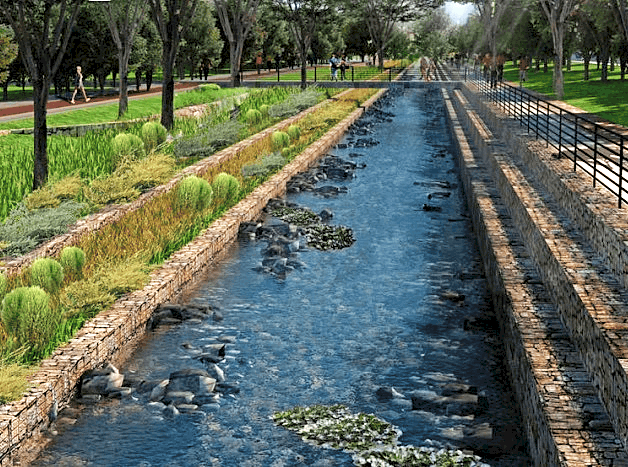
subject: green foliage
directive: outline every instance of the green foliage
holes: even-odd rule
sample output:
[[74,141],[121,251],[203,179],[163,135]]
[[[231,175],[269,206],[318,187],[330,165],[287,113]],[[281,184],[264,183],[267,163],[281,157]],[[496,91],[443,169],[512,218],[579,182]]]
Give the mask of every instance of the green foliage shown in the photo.
[[0,272],[0,301],[1,301],[7,291],[8,285],[6,276],[4,272]]
[[54,333],[59,322],[59,318],[51,309],[49,305],[49,296],[43,289],[37,286],[31,287],[20,287],[13,290],[6,295],[2,302],[1,319],[7,333],[13,339],[16,346],[27,345],[33,349],[41,349],[50,339]]
[[305,90],[297,94],[292,94],[283,102],[271,106],[269,110],[269,115],[273,117],[286,118],[295,115],[304,110],[317,104],[323,94],[314,87],[310,87]]
[[240,134],[243,129],[243,125],[236,120],[228,120],[228,121],[211,126],[203,129],[197,134],[193,136],[176,140],[174,146],[174,155],[179,158],[190,157],[208,157],[217,151],[234,143],[240,139]]
[[71,246],[63,249],[59,257],[59,262],[63,268],[64,274],[74,277],[80,276],[83,267],[85,263],[85,252],[80,248]]
[[259,108],[260,113],[265,116],[268,116],[270,107],[268,104],[261,104]]
[[127,158],[132,160],[139,159],[144,153],[144,143],[140,137],[136,135],[127,133],[121,133],[116,135],[112,141],[112,145],[114,153],[118,158],[117,161]]
[[212,188],[206,180],[195,176],[188,176],[179,183],[177,190],[177,198],[179,206],[190,209],[195,209],[201,211],[205,209],[210,205],[212,198]]
[[253,124],[259,123],[262,119],[263,115],[262,114],[259,110],[255,109],[249,109],[246,114],[245,118],[248,123]]
[[167,130],[160,122],[156,121],[148,121],[141,127],[141,131],[143,142],[148,153],[153,150],[166,141],[167,137]]
[[156,153],[129,165],[120,171],[120,175],[127,181],[127,185],[141,191],[143,191],[167,182],[171,179],[175,172],[175,163],[174,158],[170,155]]
[[61,264],[52,258],[43,257],[35,260],[30,267],[30,281],[32,285],[38,286],[50,294],[54,294],[59,291],[63,282],[64,274],[64,270]]
[[237,198],[240,189],[240,185],[237,179],[231,175],[223,172],[217,175],[212,183],[212,187],[215,199],[220,202],[227,204],[229,204]]
[[24,202],[27,208],[31,210],[49,207],[58,207],[63,200],[76,199],[82,191],[82,182],[79,176],[75,174],[70,175],[55,183],[50,183],[43,187],[31,193],[25,198]]
[[203,84],[199,85],[199,88],[203,90],[208,90],[213,91],[220,90],[221,88],[218,84],[214,83],[210,83],[208,84]]
[[404,467],[469,467],[473,465],[480,467],[489,467],[481,462],[479,457],[456,451],[438,450],[433,448],[408,446],[398,446],[398,440],[402,433],[395,427],[371,414],[353,414],[343,405],[326,406],[315,405],[310,407],[297,407],[287,411],[273,413],[273,419],[277,425],[296,432],[307,442],[333,449],[341,449],[353,454],[354,464],[359,466]]
[[91,184],[85,189],[85,195],[88,200],[95,205],[104,205],[114,203],[125,203],[136,199],[140,194],[140,190],[134,187],[124,175],[115,175],[109,177],[93,180]]
[[290,139],[289,135],[285,132],[281,131],[275,131],[272,135],[272,145],[275,150],[278,150],[289,145],[290,143]]
[[276,170],[282,168],[288,160],[278,151],[269,155],[262,157],[261,161],[257,163],[247,164],[242,167],[242,173],[244,177],[263,177]]
[[44,241],[67,231],[68,226],[72,224],[85,213],[86,205],[72,201],[64,201],[56,208],[47,208],[30,211],[22,204],[13,209],[4,223],[0,225],[0,242],[5,242],[9,245],[0,251],[0,255],[18,256],[31,250]]
[[33,370],[18,364],[8,364],[3,361],[0,365],[0,404],[4,404],[19,399],[28,389],[30,385],[26,377],[33,373]]
[[297,140],[299,139],[301,134],[301,130],[299,126],[293,124],[288,127],[287,132],[287,133],[292,140]]

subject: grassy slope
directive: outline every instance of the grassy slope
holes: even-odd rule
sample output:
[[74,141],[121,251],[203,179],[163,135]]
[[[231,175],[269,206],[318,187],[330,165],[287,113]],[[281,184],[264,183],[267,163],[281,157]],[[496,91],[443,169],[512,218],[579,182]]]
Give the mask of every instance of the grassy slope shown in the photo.
[[[584,67],[582,63],[573,64],[571,71],[564,70],[565,86],[564,84],[565,95],[563,100],[568,103],[612,122],[628,126],[628,82],[620,79],[619,67],[615,67],[615,72],[609,73],[609,80],[605,82],[600,81],[601,70],[597,70],[594,62],[589,69],[590,77],[588,81],[584,80],[583,75]],[[524,87],[546,95],[550,97],[555,97],[552,87],[552,72],[553,68],[550,64],[548,72],[544,74],[542,66],[540,71],[536,71],[533,66],[527,73],[528,78],[524,85]],[[505,68],[504,79],[513,82],[518,82],[518,70],[509,63]]]

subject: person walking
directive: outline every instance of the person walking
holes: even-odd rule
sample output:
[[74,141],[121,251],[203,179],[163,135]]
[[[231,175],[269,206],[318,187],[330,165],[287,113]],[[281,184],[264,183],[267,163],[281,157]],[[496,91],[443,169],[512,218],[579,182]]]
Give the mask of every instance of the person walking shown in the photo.
[[344,53],[341,58],[339,66],[340,70],[340,77],[341,81],[347,80],[346,79],[346,69],[348,68],[348,64]]
[[71,104],[75,104],[75,98],[78,91],[81,90],[86,102],[89,102],[91,99],[87,97],[84,87],[83,82],[83,78],[81,66],[77,66],[76,70],[76,74],[74,80],[74,86],[75,86],[71,101]]
[[332,53],[332,57],[330,58],[331,78],[332,81],[338,81],[337,77],[337,73],[340,62],[341,61],[337,58],[336,53]]

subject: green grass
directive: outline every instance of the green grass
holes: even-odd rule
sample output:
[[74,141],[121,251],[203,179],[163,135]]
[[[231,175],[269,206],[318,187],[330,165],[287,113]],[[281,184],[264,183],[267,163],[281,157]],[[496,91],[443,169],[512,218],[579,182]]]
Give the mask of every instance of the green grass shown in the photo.
[[[388,79],[388,72],[387,68],[382,74],[377,66],[354,66],[353,79],[356,81],[361,81],[378,78]],[[331,78],[331,71],[329,66],[317,66],[316,73],[316,81],[329,81]],[[292,72],[282,72],[280,75],[280,81],[301,81],[301,72],[299,68]],[[313,69],[307,69],[307,81],[314,81],[315,77],[315,73]],[[261,81],[278,81],[276,72],[271,76],[258,79]],[[346,76],[347,80],[352,80],[352,75],[351,68],[346,69]],[[339,69],[336,76],[340,79],[341,74]],[[393,69],[392,77],[394,78],[397,74]]]
[[[600,81],[601,69],[597,70],[594,62],[589,69],[589,81],[584,81],[584,65],[580,63],[573,63],[571,71],[564,70],[564,89],[565,95],[562,101],[607,120],[621,125],[628,126],[628,102],[626,98],[628,94],[628,80],[621,82],[618,65],[613,73],[609,72],[609,80],[605,82]],[[548,72],[536,71],[532,66],[527,72],[527,80],[523,83],[525,88],[541,93],[551,98],[555,98],[552,86],[552,76],[553,66],[549,65]],[[519,71],[510,63],[505,66],[504,80],[519,83]]]
[[[60,113],[47,115],[47,123],[49,127],[100,123],[117,121],[118,107],[119,107],[117,99],[110,104],[104,104],[92,107],[75,109]],[[208,90],[201,92],[186,91],[177,93],[175,97],[175,109],[191,105],[210,102],[245,92],[244,88],[224,88],[213,91]],[[137,99],[129,99],[128,109],[121,121],[147,117],[160,114],[161,110],[161,95]],[[27,118],[0,123],[0,130],[30,128],[35,124],[33,118]],[[194,94],[198,94],[198,100],[190,96]]]

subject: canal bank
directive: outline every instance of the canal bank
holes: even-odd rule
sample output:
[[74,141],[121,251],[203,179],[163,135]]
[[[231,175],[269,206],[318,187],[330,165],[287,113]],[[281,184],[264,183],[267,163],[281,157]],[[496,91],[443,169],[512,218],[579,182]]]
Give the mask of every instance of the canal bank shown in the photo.
[[[267,242],[246,237],[231,247],[223,259],[210,267],[194,289],[187,290],[180,303],[219,311],[221,321],[204,320],[157,329],[119,371],[131,380],[150,381],[155,387],[175,373],[187,369],[214,369],[207,351],[222,342],[226,346],[224,359],[217,362],[230,389],[215,403],[198,406],[193,413],[169,419],[160,405],[151,405],[149,395],[139,388],[134,397],[91,405],[81,400],[83,415],[70,425],[62,413],[66,428],[39,460],[40,465],[69,462],[97,465],[305,465],[352,465],[350,454],[310,446],[272,423],[271,413],[300,405],[343,403],[355,411],[373,413],[400,428],[404,446],[465,447],[486,456],[492,466],[526,465],[526,448],[501,362],[502,354],[490,302],[466,211],[440,93],[437,89],[399,90],[379,110],[376,123],[366,113],[364,127],[356,124],[332,152],[335,157],[355,161],[357,169],[348,177],[319,177],[325,190],[309,192],[304,185],[291,185],[288,200],[321,213],[327,209],[332,215],[330,223],[351,227],[356,240],[353,246],[338,251],[298,250],[297,259],[303,266],[290,270],[283,278],[264,269]],[[271,218],[264,223],[276,228],[278,220]]]

